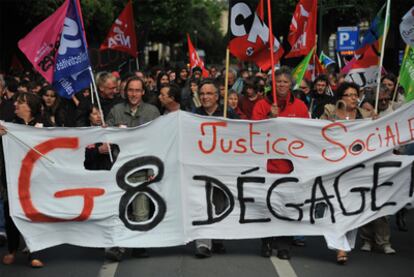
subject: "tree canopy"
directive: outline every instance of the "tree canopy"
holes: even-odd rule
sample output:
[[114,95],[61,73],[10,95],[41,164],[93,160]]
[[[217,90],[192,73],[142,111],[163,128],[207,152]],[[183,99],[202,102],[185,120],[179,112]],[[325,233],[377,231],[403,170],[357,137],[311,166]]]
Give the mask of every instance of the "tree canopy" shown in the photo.
[[[182,44],[182,52],[186,53],[186,33],[189,33],[194,44],[199,48],[206,50],[207,63],[220,63],[224,58],[224,53],[227,42],[227,37],[222,35],[221,26],[221,19],[223,12],[228,10],[228,0],[132,0],[134,9],[138,40],[141,44],[149,41],[172,45],[178,43]],[[17,41],[23,37],[39,23],[54,12],[65,0],[26,0],[24,1],[0,1],[2,32],[2,44],[1,49],[5,51],[16,46]],[[355,25],[364,20],[370,22],[385,1],[369,0],[318,0],[318,13],[322,13],[323,22],[322,27],[324,40],[326,41],[330,33],[336,32],[337,26],[344,26]],[[88,43],[92,47],[98,47],[104,39],[109,29],[126,4],[128,0],[80,0]],[[292,15],[298,0],[272,0],[272,7],[273,29],[276,36],[285,38],[284,46],[289,47],[286,42]],[[391,8],[393,15],[391,23],[398,22],[403,14],[410,9],[412,5],[411,1],[401,0],[393,0]],[[253,7],[258,4],[259,0],[244,0],[250,2]],[[392,33],[395,39],[399,36],[395,29]]]

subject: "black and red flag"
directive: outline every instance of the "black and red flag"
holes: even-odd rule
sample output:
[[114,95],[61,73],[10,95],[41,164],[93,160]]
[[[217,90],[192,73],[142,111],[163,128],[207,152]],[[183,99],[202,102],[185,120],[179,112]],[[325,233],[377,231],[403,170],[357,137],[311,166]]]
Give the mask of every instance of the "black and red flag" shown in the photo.
[[258,6],[254,10],[247,1],[237,0],[231,0],[229,10],[229,35],[230,33],[229,49],[232,55],[243,61],[247,61],[256,63],[258,67],[265,71],[272,67],[270,55],[270,47],[269,38],[272,38],[274,43],[274,63],[277,64],[284,51],[279,42],[270,32],[268,26],[264,20],[264,5],[263,0],[260,0]]

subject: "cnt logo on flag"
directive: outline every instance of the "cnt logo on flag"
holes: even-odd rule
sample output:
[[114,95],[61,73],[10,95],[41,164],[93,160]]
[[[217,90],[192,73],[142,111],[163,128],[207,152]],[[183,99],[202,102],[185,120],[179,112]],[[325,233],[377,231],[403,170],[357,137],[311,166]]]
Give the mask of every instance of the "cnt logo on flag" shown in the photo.
[[255,11],[251,8],[247,2],[236,0],[230,1],[229,29],[231,37],[229,44],[229,50],[234,56],[243,61],[250,61],[254,62],[263,70],[267,70],[271,67],[270,54],[270,39],[273,39],[273,51],[275,55],[275,64],[283,54],[283,49],[278,41],[270,32],[269,28],[264,21],[264,17],[263,13],[264,7],[263,0],[260,1]]

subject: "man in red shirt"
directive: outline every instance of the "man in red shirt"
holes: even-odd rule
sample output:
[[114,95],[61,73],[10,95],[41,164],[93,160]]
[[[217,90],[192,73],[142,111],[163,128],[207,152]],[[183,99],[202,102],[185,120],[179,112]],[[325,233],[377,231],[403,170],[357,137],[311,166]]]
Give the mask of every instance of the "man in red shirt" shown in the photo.
[[267,96],[257,102],[253,108],[252,117],[253,120],[259,120],[271,118],[276,117],[290,117],[309,118],[308,110],[305,103],[299,99],[295,98],[291,92],[291,88],[293,83],[292,76],[289,67],[282,67],[275,72],[276,82],[277,104],[276,106],[273,102],[273,96],[270,91]]
[[254,106],[261,98],[262,100],[262,96],[258,95],[257,92],[257,88],[254,82],[250,79],[249,79],[244,83],[243,90],[243,96],[239,102],[239,107],[243,113],[247,116],[248,119],[251,119]]
[[[287,67],[282,67],[275,72],[277,105],[273,103],[273,96],[271,92],[266,96],[255,104],[252,114],[252,120],[260,120],[278,117],[287,117],[310,118],[306,104],[302,101],[294,97],[291,91],[293,81],[290,69]],[[262,247],[261,254],[265,257],[270,257],[272,253],[272,243],[276,244],[277,251],[277,257],[280,259],[290,259],[290,247],[293,237],[287,236],[285,237],[263,238],[262,241]],[[292,164],[287,161],[282,160],[275,164],[274,166],[277,171],[281,173],[288,173],[292,171]]]

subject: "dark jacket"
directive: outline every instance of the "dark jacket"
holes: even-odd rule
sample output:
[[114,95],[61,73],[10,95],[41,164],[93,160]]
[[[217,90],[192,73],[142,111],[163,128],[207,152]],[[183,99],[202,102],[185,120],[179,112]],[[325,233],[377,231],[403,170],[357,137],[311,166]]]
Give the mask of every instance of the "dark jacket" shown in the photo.
[[[210,115],[205,111],[203,107],[198,107],[200,108],[195,109],[195,114],[197,114],[207,116],[212,116],[223,117],[224,107],[221,105],[218,106],[218,107],[212,115]],[[227,112],[227,118],[234,119],[240,119],[240,118],[232,109],[228,109]]]
[[336,99],[332,96],[325,94],[319,94],[315,91],[313,91],[312,94],[312,98],[310,107],[310,111],[312,115],[312,118],[320,118],[320,116],[324,113],[324,109],[325,105],[330,104],[334,104]]
[[[103,144],[101,143],[96,143],[94,144],[88,145],[85,149],[85,155],[84,166],[86,170],[110,170],[112,167],[113,163],[111,163],[109,154],[100,154],[98,148]],[[113,162],[115,162],[117,158],[120,151],[118,145],[114,144],[110,144],[112,156],[113,158]]]

